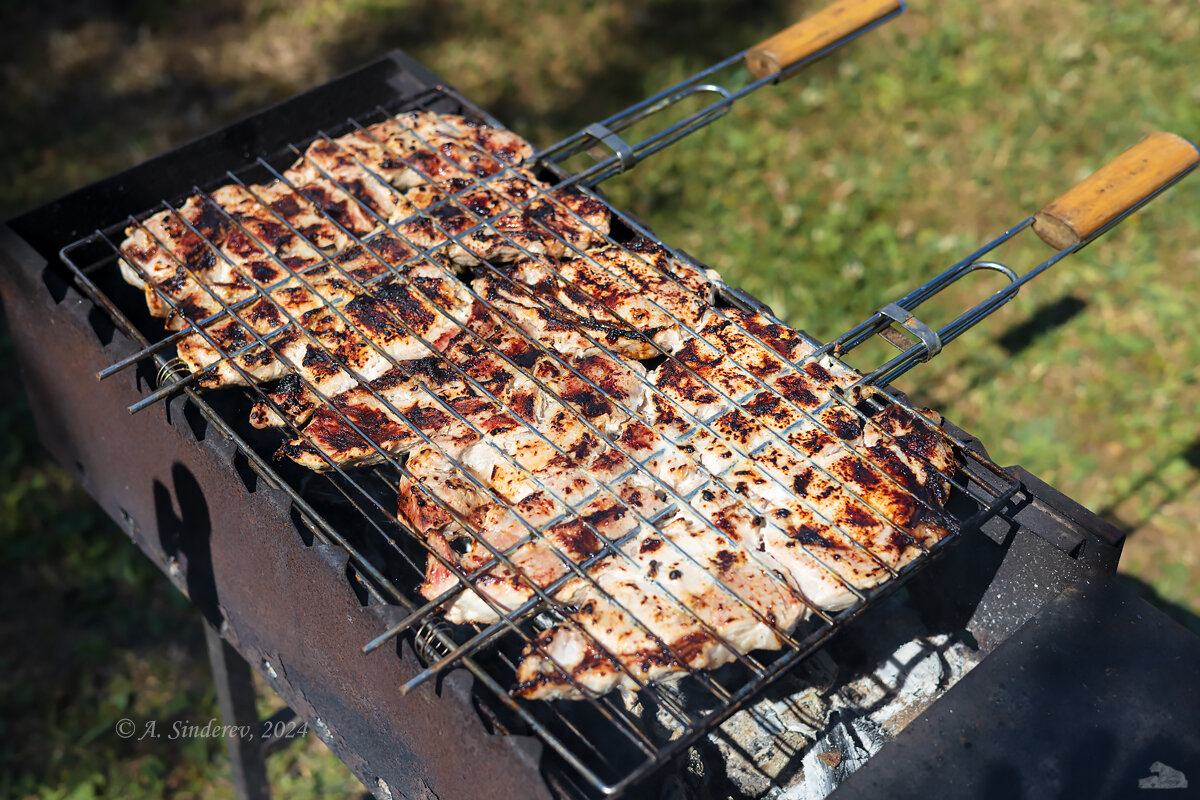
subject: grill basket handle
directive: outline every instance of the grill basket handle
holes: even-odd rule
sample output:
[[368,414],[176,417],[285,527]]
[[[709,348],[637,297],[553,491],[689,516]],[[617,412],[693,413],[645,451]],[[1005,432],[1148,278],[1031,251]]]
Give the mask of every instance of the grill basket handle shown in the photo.
[[[937,353],[945,343],[952,341],[1013,299],[1023,286],[1067,256],[1074,253],[1191,171],[1200,163],[1200,151],[1188,141],[1172,134],[1159,132],[1146,137],[1040,211],[966,257],[942,273],[819,349],[840,357],[897,321],[919,341],[906,348],[905,339],[885,334],[885,338],[905,351],[863,378],[863,384],[886,385]],[[935,332],[912,314],[918,306],[968,275],[978,271],[999,271],[1010,283]],[[983,257],[1028,228],[1058,251],[1024,274]]]
[[747,51],[745,58],[747,69],[759,80],[779,73],[796,63],[903,10],[904,4],[899,0],[837,0],[832,4],[758,44]]
[[1033,229],[1042,240],[1059,250],[1086,242],[1166,188],[1200,162],[1200,152],[1188,141],[1171,133],[1157,132],[1146,137],[1045,207],[1034,217]]

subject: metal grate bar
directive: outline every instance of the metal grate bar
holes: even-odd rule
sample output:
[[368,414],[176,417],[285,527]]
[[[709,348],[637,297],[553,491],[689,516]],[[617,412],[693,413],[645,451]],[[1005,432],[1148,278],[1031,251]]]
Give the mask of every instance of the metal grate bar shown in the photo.
[[[621,717],[612,715],[611,713],[605,709],[597,707],[600,712],[623,733],[627,736],[630,736],[636,733],[636,729],[626,724],[618,724],[616,720]],[[513,630],[529,645],[533,646],[541,652],[544,657],[545,657],[553,663],[557,664],[551,656],[547,653],[546,653],[532,641],[514,624],[510,623]],[[336,470],[342,477],[353,485],[356,485],[355,481],[351,478],[337,465],[330,461],[330,466]],[[480,596],[488,604],[493,606],[493,611],[494,611],[503,618],[503,612],[492,604],[488,598]],[[244,373],[235,363],[234,368],[241,372],[243,378],[247,379],[249,383],[249,376]],[[260,391],[260,393],[268,402],[272,402],[269,397]],[[382,512],[386,514],[386,510],[381,506],[376,503],[378,509]],[[348,419],[344,418],[344,421],[353,427],[353,422]],[[356,430],[357,433],[369,441],[365,436],[361,430]],[[382,580],[382,576],[378,575],[376,570],[376,574],[371,577]],[[442,564],[448,568],[453,569],[453,565],[447,563]],[[453,509],[451,509],[447,506],[445,510],[449,513],[453,513]],[[363,492],[364,496],[368,497],[368,499],[372,499],[368,493]],[[201,331],[201,334],[208,338],[206,332]],[[217,346],[209,338],[210,345]],[[686,720],[680,718],[680,722],[686,724]],[[276,405],[275,410],[277,412],[282,412]],[[161,291],[156,285],[155,290],[161,293]],[[440,498],[434,498],[435,502],[440,501]],[[604,648],[597,643],[596,643],[602,651]],[[406,607],[411,608],[411,605],[406,603]],[[397,468],[402,469],[399,464],[396,464]],[[533,586],[536,592],[537,588],[536,585]],[[257,385],[251,384],[253,386],[257,389]],[[498,555],[497,553],[493,552],[493,555]],[[570,677],[569,672],[567,674],[569,679]],[[215,298],[220,302],[221,302],[219,298]],[[512,564],[509,564],[510,568],[512,568]],[[459,577],[461,578],[461,573]],[[640,688],[645,688],[644,686]],[[252,328],[251,331],[253,333]]]
[[[626,719],[626,713],[612,704],[608,698],[596,698],[577,685],[593,707],[611,724],[615,726],[650,758],[627,774],[626,777],[614,782],[605,780],[594,769],[578,757],[566,743],[554,732],[540,722],[524,708],[524,705],[509,697],[488,672],[483,669],[470,656],[499,639],[508,630],[512,630],[527,645],[537,649],[536,641],[530,638],[517,622],[543,605],[558,609],[565,623],[572,624],[572,621],[560,604],[548,595],[555,590],[551,587],[540,587],[534,581],[529,582],[535,594],[526,605],[511,613],[501,610],[491,603],[484,592],[476,592],[501,619],[487,627],[476,627],[476,634],[462,646],[442,634],[439,640],[443,648],[448,649],[438,662],[432,665],[425,671],[430,674],[454,662],[461,663],[481,678],[481,683],[499,698],[501,702],[520,718],[527,725],[546,741],[573,768],[594,785],[606,791],[617,791],[627,785],[687,745],[684,742],[693,742],[716,724],[740,708],[748,697],[763,687],[790,665],[818,646],[837,630],[871,605],[876,597],[891,590],[927,560],[926,556],[936,555],[945,546],[947,539],[929,548],[920,547],[925,553],[914,561],[892,570],[873,553],[865,547],[862,548],[866,554],[886,568],[893,578],[871,589],[859,590],[843,581],[843,584],[858,597],[858,601],[847,610],[830,617],[818,609],[814,609],[825,625],[797,642],[785,634],[781,638],[791,649],[787,650],[779,657],[764,665],[747,654],[740,654],[720,636],[716,636],[716,640],[723,643],[740,659],[756,678],[732,692],[710,680],[707,674],[697,670],[689,670],[697,680],[722,701],[716,710],[702,713],[700,721],[692,722],[693,715],[675,706],[669,696],[638,683],[635,676],[629,675],[640,688],[648,690],[644,693],[670,714],[684,727],[684,735],[666,746],[660,746],[639,734],[636,726]],[[166,365],[166,360],[162,357],[162,350],[188,336],[199,335],[222,356],[221,361],[229,363],[248,383],[250,392],[255,393],[286,422],[289,429],[293,430],[299,438],[313,446],[333,471],[333,481],[339,492],[355,508],[368,519],[376,531],[390,541],[392,548],[416,574],[422,573],[419,564],[415,562],[396,543],[376,521],[371,514],[365,513],[363,505],[354,499],[355,493],[365,498],[368,505],[394,523],[393,513],[377,500],[366,486],[362,486],[337,463],[326,456],[321,449],[306,436],[302,425],[293,424],[288,417],[253,377],[241,370],[236,361],[237,356],[261,346],[264,352],[272,350],[270,342],[283,334],[288,326],[281,327],[261,335],[249,324],[243,323],[245,329],[250,330],[256,340],[244,348],[228,353],[214,342],[204,329],[223,319],[238,320],[236,311],[252,302],[259,302],[262,298],[271,303],[289,319],[289,325],[295,325],[297,330],[304,331],[291,314],[270,298],[269,288],[255,286],[255,294],[235,303],[228,304],[216,297],[223,311],[199,321],[185,319],[186,329],[164,337],[168,342],[161,341],[151,345],[138,333],[137,336],[144,350],[135,358],[124,360],[105,371],[105,377],[150,355],[162,367]],[[473,584],[490,570],[503,566],[516,570],[510,557],[523,543],[537,541],[538,529],[513,511],[514,514],[524,524],[530,535],[506,552],[490,546],[485,537],[476,535],[474,538],[491,553],[491,560],[468,576],[456,568],[456,565],[435,552],[422,538],[414,533],[411,537],[454,575],[460,587],[459,591],[472,588]],[[420,608],[406,599],[405,595],[377,570],[365,572],[370,579],[367,585],[375,596],[380,597],[379,590],[372,587],[376,583],[410,612],[400,631],[425,619],[439,604],[448,601],[450,598],[440,598],[430,602]],[[333,409],[347,426],[378,452],[388,467],[393,468],[402,476],[411,479],[412,475],[406,471],[402,458],[399,458],[379,446],[331,403],[329,398],[324,395],[305,376],[294,370],[306,387],[327,406]],[[452,243],[462,247],[471,253],[471,247],[463,240],[471,231],[488,229],[487,226],[508,213],[507,210],[486,220],[478,215],[474,215],[479,220],[479,224],[455,235],[442,228],[442,233],[448,236],[446,241],[423,251],[421,248],[414,248],[417,253],[408,263],[419,263],[440,249],[449,247]],[[836,405],[848,408],[863,420],[864,425],[872,424],[869,414],[854,406],[847,398],[832,397],[820,406],[811,410],[811,415],[747,370],[744,374],[781,397],[805,417],[808,417],[811,423],[820,424],[814,415]],[[438,445],[384,397],[382,397],[369,386],[366,381],[336,356],[330,359],[357,379],[359,386],[368,390],[399,419],[403,420],[411,430],[414,431],[428,446],[439,447]],[[560,585],[573,574],[591,581],[598,591],[606,595],[590,575],[588,569],[595,561],[575,563],[565,554],[556,552],[567,570],[560,582]],[[110,314],[116,314],[127,322],[121,328],[136,331],[135,327],[124,318],[124,315],[86,278],[86,274],[72,263],[67,249],[64,249],[63,260],[79,274],[80,277],[93,287],[89,294],[104,297],[102,304]],[[620,547],[629,537],[636,535],[636,531],[628,536],[610,541],[599,535],[598,531],[593,531],[604,543],[604,548],[597,554],[596,561],[611,555],[630,561],[629,556]],[[556,709],[554,713],[558,715],[559,724],[565,726],[571,736],[585,743],[593,754],[602,761],[606,758],[592,746],[588,740],[571,721],[569,715],[563,714]],[[509,413],[515,412],[455,364],[450,364],[474,388]],[[510,327],[531,345],[541,347],[534,337],[515,325],[506,313],[484,302],[484,306],[495,316],[509,322]],[[170,385],[169,391],[163,392],[163,396],[181,388],[206,411],[206,418],[210,412],[214,418],[220,419],[198,396],[191,385],[181,385],[179,381]],[[590,427],[596,434],[603,434],[569,403],[562,400],[551,388],[538,383],[540,389],[577,415],[586,426]],[[792,369],[801,369],[788,359],[774,351],[755,335],[743,329],[743,333],[770,352],[778,361],[786,362]],[[981,503],[978,493],[972,490],[969,479],[964,484],[956,480],[955,476],[945,476],[954,487]],[[708,423],[703,423],[689,412],[686,412],[695,430],[705,430],[720,441],[721,435],[711,428],[711,422],[718,418],[714,417]],[[565,358],[560,358],[549,348],[542,349],[543,354],[562,362],[575,375],[588,383],[598,391],[600,388],[566,362]],[[860,502],[867,506],[884,524],[899,527],[885,514],[852,492],[847,492]],[[659,485],[666,490],[676,503],[686,504],[690,495],[682,495],[652,475],[650,476]],[[730,408],[738,408],[737,402],[692,370],[691,372],[711,389],[714,389]],[[714,575],[710,576],[714,583],[757,615],[754,609]],[[423,492],[443,509],[462,524],[466,522],[431,491]],[[588,256],[555,230],[543,226],[553,236],[583,258]],[[336,225],[353,243],[364,244],[366,239],[351,233],[331,217],[325,216],[330,223]],[[622,448],[615,448],[630,459],[636,470],[650,475],[650,469]],[[709,627],[691,609],[668,592],[663,592],[687,613],[699,621],[703,627]],[[296,187],[289,182],[268,163],[260,158],[258,164],[276,175],[277,179],[285,183],[295,192]],[[358,330],[331,301],[328,306],[350,330]],[[553,448],[562,453],[556,444],[523,419],[521,420],[532,431]],[[617,502],[622,502],[608,480],[596,481]],[[399,275],[402,268],[386,263],[384,272],[378,277],[379,280],[390,275]],[[548,493],[572,513],[584,505],[585,501],[580,501],[579,506],[567,503],[552,492]],[[491,176],[484,180],[476,180],[472,186],[457,195],[473,190],[475,187],[486,187],[490,181],[497,179],[497,176]],[[790,430],[776,431],[767,427],[766,430],[793,450],[796,450],[782,435]],[[327,356],[332,356],[317,336],[307,336],[309,343],[317,345]],[[491,446],[515,467],[522,469],[517,462],[494,443]],[[623,611],[625,617],[640,625],[635,616],[610,597],[607,598]],[[556,203],[551,193],[561,185],[544,189],[538,187],[538,193]],[[525,471],[532,484],[540,486],[543,489],[549,490],[537,475]],[[360,562],[369,567],[369,561],[359,553],[348,546],[357,565]],[[718,474],[709,477],[712,484],[728,489],[728,485]],[[660,396],[667,397],[644,376],[637,375],[650,391],[659,391]],[[721,537],[721,531],[704,515],[696,516]],[[448,95],[448,92],[433,92],[425,96],[429,103]],[[261,468],[264,474],[274,474],[273,470],[256,456],[254,462]],[[326,176],[357,204],[364,205],[343,187],[340,182]],[[588,223],[563,204],[556,204],[585,226]],[[635,511],[642,525],[654,528],[654,520],[642,516],[641,513]],[[806,462],[839,484],[842,482],[811,461]],[[615,404],[633,419],[644,421],[621,403]],[[636,231],[639,227],[618,212],[613,212],[620,219]],[[384,485],[395,488],[391,480],[380,470],[378,474]],[[585,331],[577,332],[601,348],[602,351],[608,351]],[[323,260],[321,263],[333,264],[344,276],[346,273],[341,270],[327,254],[322,254]],[[448,459],[455,466],[459,473],[470,479],[469,473],[457,464],[455,459]],[[359,332],[363,341],[380,350],[367,334]],[[119,253],[119,250],[106,235],[102,237],[114,253]],[[226,173],[236,183],[247,189],[246,184],[233,173]],[[503,278],[503,273],[486,263],[482,267]],[[534,255],[507,236],[504,237],[527,255]],[[681,325],[691,335],[702,341],[706,341],[687,325]],[[275,357],[280,359],[281,363],[293,367],[283,353],[276,353]],[[819,349],[817,354],[804,359],[801,364],[810,363],[823,352]],[[246,190],[254,194],[256,201],[265,208],[269,208],[251,188]],[[563,669],[561,664],[557,666],[569,680],[574,680],[569,670]],[[154,287],[164,301],[171,305],[171,299],[165,296],[157,286]],[[380,352],[394,367],[400,364],[385,353]],[[323,519],[315,525],[324,531],[325,528],[331,528]],[[842,530],[842,533],[849,542],[860,545],[840,527],[837,530]],[[447,317],[450,313],[435,303],[433,305],[439,312]],[[669,447],[676,448],[679,445],[671,441],[671,437],[663,437]],[[515,666],[501,653],[501,660],[515,671]],[[835,571],[823,565],[836,580],[842,581]],[[618,363],[622,363],[618,355],[608,352],[608,356]],[[618,244],[606,233],[602,239],[611,244]],[[349,122],[354,127],[364,130],[363,127],[353,118]],[[983,506],[976,515],[991,513],[989,508]],[[466,289],[479,302],[478,294],[469,286]],[[462,415],[455,414],[465,424],[469,426],[472,424]],[[592,638],[583,627],[575,623],[575,627],[583,633]],[[198,380],[199,376],[189,375],[185,380],[187,382]],[[367,252],[384,262],[368,245]],[[458,197],[448,197],[442,202],[453,203]],[[232,429],[222,421],[219,427],[229,430],[232,435]],[[365,289],[369,282],[356,283],[360,289]],[[753,452],[743,454],[744,459],[752,460]],[[666,249],[673,257],[682,257],[669,248]],[[875,428],[881,435],[890,436],[878,426]],[[510,166],[500,174],[515,173]],[[429,302],[433,301],[419,289],[418,292]],[[289,495],[295,494],[298,501],[301,497],[288,487]],[[531,291],[524,292],[524,295],[537,299]],[[248,455],[254,455],[248,446],[243,448]],[[806,504],[803,498],[796,496],[797,503]],[[482,342],[484,340],[472,331],[467,331]],[[235,220],[229,220],[245,231],[245,228]],[[782,485],[773,475],[765,473],[771,479]],[[312,286],[307,281],[301,281],[313,292]],[[196,192],[208,196],[198,187],[194,187]],[[376,646],[383,637],[373,642],[369,646]],[[290,150],[300,154],[300,150],[294,146]],[[717,314],[728,320],[729,317],[718,311]],[[689,554],[677,548],[694,563]],[[611,656],[615,664],[621,663],[619,659]],[[206,286],[202,280],[197,280],[197,285]],[[549,654],[541,653],[555,664]],[[480,488],[484,488],[483,484],[477,481],[474,482]],[[809,555],[820,564],[820,560],[810,553]],[[474,535],[469,525],[463,527]],[[421,340],[434,353],[428,342]],[[284,224],[291,224],[276,215]],[[220,251],[210,242],[211,249]],[[163,252],[171,253],[164,245]],[[290,280],[292,275],[287,275],[284,280]],[[814,508],[811,512],[820,517]],[[151,286],[154,282],[146,276]],[[286,486],[286,482],[280,481],[281,486]],[[314,512],[313,519],[320,519]],[[514,363],[511,365],[514,369],[519,369]],[[192,227],[185,219],[184,222],[190,228]],[[679,283],[672,275],[668,277]],[[592,258],[592,263],[601,266]],[[673,546],[678,546],[665,537]],[[443,403],[450,410],[449,403]],[[900,402],[893,397],[892,402]],[[641,626],[644,631],[649,632],[644,626]],[[414,679],[413,686],[419,681]],[[107,259],[110,264],[113,257]],[[173,213],[178,213],[168,206]],[[140,224],[136,219],[133,224]],[[1011,479],[1007,483],[1013,485]],[[945,436],[940,430],[939,435]],[[496,351],[503,358],[503,354]],[[611,479],[615,483],[618,479]],[[706,342],[710,347],[713,344]],[[517,209],[515,204],[511,207]],[[371,213],[375,211],[367,209]]]
[[[452,240],[457,240],[461,247],[462,245],[465,249],[467,247],[463,245],[463,244],[461,240],[461,235],[466,235],[467,231],[463,231],[463,233],[455,235],[453,235],[449,234],[449,231],[445,231],[443,228],[443,233],[446,233],[446,235],[450,235]],[[598,342],[595,342],[594,339],[593,339],[589,337],[589,341],[592,341],[595,346],[596,344],[596,347],[601,347],[599,348],[604,349],[604,345],[602,345]],[[869,549],[862,548],[866,554],[870,555],[871,558],[876,558],[874,553],[869,553],[871,552],[867,550]],[[521,249],[525,249],[516,242],[511,242],[515,245],[513,246],[521,247]],[[858,546],[858,542],[853,542],[852,538],[850,541],[854,543],[854,545]],[[502,314],[503,316],[504,312],[499,312],[497,308],[497,313]],[[883,565],[884,569],[888,569],[887,565]],[[670,490],[671,492],[671,487],[664,487],[667,488],[669,492]],[[721,434],[717,434],[713,431],[714,435],[719,435]],[[533,255],[527,252],[529,251],[525,252],[529,255]],[[631,414],[631,415],[636,417],[636,414]],[[653,387],[653,384],[649,384],[649,385]],[[564,365],[569,367],[571,365]],[[478,297],[478,294],[474,296]],[[628,411],[628,408],[624,410]],[[853,591],[853,589],[851,586],[851,590]],[[509,239],[510,242],[513,240]],[[325,177],[328,178],[328,176]],[[847,538],[848,540],[848,535]]]

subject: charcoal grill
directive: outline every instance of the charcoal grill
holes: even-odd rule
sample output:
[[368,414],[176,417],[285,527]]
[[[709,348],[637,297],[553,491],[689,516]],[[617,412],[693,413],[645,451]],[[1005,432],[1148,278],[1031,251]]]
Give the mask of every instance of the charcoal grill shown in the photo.
[[[4,297],[20,344],[23,318],[38,314],[26,298],[38,297],[64,329],[55,355],[44,344],[21,349],[44,439],[207,616],[370,787],[382,795],[420,796],[421,787],[469,796],[480,788],[444,759],[462,764],[464,747],[490,768],[487,792],[526,796],[550,790],[534,777],[540,769],[555,793],[619,793],[682,753],[899,586],[945,548],[940,544],[869,592],[855,589],[859,602],[837,615],[815,609],[812,629],[776,631],[787,647],[778,655],[749,654],[721,672],[688,678],[707,698],[684,705],[673,692],[646,686],[634,706],[608,695],[568,708],[518,702],[509,696],[514,650],[553,603],[547,586],[537,602],[502,615],[501,622],[467,631],[449,629],[434,612],[449,596],[419,603],[410,592],[422,573],[418,551],[394,519],[395,474],[405,474],[403,462],[384,452],[385,467],[363,475],[335,467],[326,479],[266,460],[275,438],[242,425],[248,395],[199,395],[168,358],[177,334],[164,337],[147,317],[136,294],[115,279],[116,240],[123,226],[221,183],[280,178],[279,165],[304,151],[301,132],[329,137],[398,110],[420,107],[496,120],[399,53],[229,129],[14,221],[5,235],[5,256],[14,263]],[[1153,176],[1109,204],[1117,212],[1099,219],[1071,215],[1084,204],[1077,194],[1016,226],[943,274],[823,347],[813,357],[840,357],[877,332],[897,340],[892,322],[913,336],[897,358],[865,376],[861,385],[885,386],[1012,298],[1023,284],[1090,240],[1189,169],[1195,152],[1184,145],[1167,158],[1169,173]],[[540,166],[557,184],[589,192],[600,181],[724,113],[740,93],[712,88],[705,74],[543,151]],[[1026,474],[998,468],[965,433],[947,429],[965,464],[953,477],[952,509],[966,534],[1048,526],[1032,509],[1076,523],[1046,534],[1062,553],[1111,567],[1119,537]],[[887,3],[845,20],[847,4],[838,4],[832,18],[844,21],[796,51],[768,43],[752,53],[759,77],[743,93],[783,75],[898,9]],[[953,282],[982,268],[1004,273],[1012,284],[937,332],[912,316],[916,307]],[[718,92],[717,102],[635,146],[617,136],[632,123],[694,92]],[[1023,276],[983,257],[1031,225],[1059,251]],[[570,174],[558,162],[598,142],[613,150],[588,170]],[[630,215],[614,211],[613,244],[655,235]],[[719,285],[717,305],[770,313],[751,297]],[[134,469],[105,471],[132,446],[145,461]],[[94,422],[121,419],[122,436],[96,438]],[[80,375],[104,375],[106,383],[80,390]],[[417,703],[438,708],[432,721],[414,718]],[[662,717],[672,730],[651,732],[645,720]],[[840,399],[869,425],[872,410]],[[874,406],[908,401],[891,391]],[[459,573],[461,592],[475,577]],[[400,658],[386,655],[394,641]]]

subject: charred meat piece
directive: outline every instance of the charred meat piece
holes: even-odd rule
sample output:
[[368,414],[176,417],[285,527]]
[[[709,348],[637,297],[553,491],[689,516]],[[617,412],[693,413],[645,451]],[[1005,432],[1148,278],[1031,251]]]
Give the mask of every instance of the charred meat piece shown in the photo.
[[[490,176],[516,165],[531,155],[533,148],[514,134],[458,116],[415,110],[335,139],[318,139],[284,175],[284,180],[260,186],[225,185],[207,196],[193,195],[178,209],[164,210],[127,229],[119,268],[126,281],[144,290],[151,315],[167,318],[169,328],[184,328],[183,318],[199,319],[218,312],[221,306],[212,293],[229,303],[248,296],[253,285],[269,287],[289,277],[289,271],[302,271],[351,245],[350,237],[366,237],[395,212],[399,196],[396,190],[450,178],[467,179]],[[597,222],[607,225],[607,216],[580,205]],[[553,229],[556,213],[547,213]]]
[[[684,339],[686,328],[700,323],[709,305],[708,282],[698,270],[676,259],[660,246],[642,239],[622,246],[612,245],[597,249],[559,265],[556,271],[566,285],[574,291],[561,293],[561,302],[581,315],[592,313],[592,306],[597,303],[608,309],[617,319],[651,339],[664,351],[673,352]],[[588,299],[583,302],[576,301],[579,295]]]
[[[403,275],[389,274],[365,287],[341,275],[316,286],[288,285],[251,307],[261,318],[240,323],[225,319],[207,330],[213,345],[198,334],[184,338],[176,345],[180,358],[194,371],[217,365],[200,380],[207,387],[247,383],[243,371],[253,382],[265,382],[288,375],[301,376],[328,397],[384,373],[397,361],[424,357],[447,346],[473,311],[472,299],[438,267],[418,262],[404,270]],[[246,328],[246,323],[283,331],[263,345],[248,347],[256,341]],[[268,425],[279,415],[266,416],[262,408],[253,417]]]
[[549,191],[547,186],[529,176],[513,178],[496,178],[484,184],[469,180],[457,179],[417,187],[404,194],[388,223],[405,239],[425,251],[444,246],[450,258],[459,263],[472,265],[481,261],[508,261],[527,256],[560,257],[582,251],[602,241],[609,231],[610,213],[605,205],[589,195],[566,189]]
[[382,462],[390,456],[400,456],[429,439],[434,440],[450,457],[457,457],[482,435],[495,435],[524,426],[520,419],[504,411],[494,402],[479,395],[457,374],[443,366],[422,373],[426,363],[439,360],[431,358],[405,362],[366,384],[349,389],[317,407],[298,437],[284,444],[279,453],[311,469],[323,471],[334,465],[355,466]]
[[[443,358],[415,358],[392,367],[367,385],[348,388],[327,407],[290,385],[271,398],[292,412],[315,408],[311,421],[299,437],[283,447],[282,453],[318,470],[328,468],[326,457],[337,463],[372,463],[385,459],[383,453],[400,454],[413,445],[411,426],[398,412],[402,408],[391,401],[391,393],[399,391],[407,398],[411,386],[421,386],[431,396],[430,415],[438,410],[432,397],[447,398],[447,392],[467,393],[522,424],[509,434],[512,455],[549,458],[554,449],[545,438],[564,451],[575,453],[596,437],[582,420],[603,431],[619,429],[629,418],[613,402],[638,403],[642,384],[632,375],[630,367],[596,353],[573,359],[572,369],[531,349],[527,343],[504,326],[495,326],[486,319],[465,312],[445,345]],[[365,441],[343,417],[350,413],[374,420]],[[499,483],[510,467],[501,460],[490,479]],[[497,457],[495,451],[484,451],[480,457]],[[548,387],[561,401],[538,385]],[[543,436],[532,435],[530,425]],[[523,480],[518,467],[515,480]]]
[[[582,564],[603,551],[607,543],[620,541],[638,527],[637,514],[652,516],[663,503],[632,475],[614,484],[615,495],[599,494],[572,510],[540,490],[509,506],[497,502],[479,508],[461,524],[456,522],[425,534],[431,548],[456,566],[473,588],[458,595],[442,609],[448,620],[458,623],[495,621],[498,617],[492,605],[509,612],[536,596],[536,589],[547,589],[571,570],[573,564]],[[459,579],[438,559],[431,555],[420,593],[430,600],[459,585]]]
[[[268,291],[252,289],[247,282],[241,288],[258,298],[236,309],[236,320],[228,315],[205,327],[205,331],[212,344],[199,334],[185,338],[177,348],[181,357],[192,371],[197,371],[225,357],[245,355],[237,363],[253,377],[267,381],[279,376],[280,364],[257,343],[256,334],[268,341],[285,332],[294,334],[296,324],[320,314],[322,309],[339,308],[366,292],[395,266],[406,265],[415,254],[390,234],[383,233],[360,245],[356,245],[298,275],[285,279]],[[246,382],[233,369],[226,368],[223,375],[212,375],[201,379],[201,385],[209,387]]]
[[472,288],[504,317],[506,321],[522,329],[549,350],[568,355],[595,349],[597,345],[609,351],[635,359],[650,358],[660,353],[659,349],[640,331],[627,325],[612,314],[609,310],[557,276],[552,268],[545,263],[525,258],[514,263],[506,276],[488,272],[472,281]]
[[534,154],[532,146],[516,134],[456,114],[435,114],[431,112],[407,112],[366,128],[365,136],[354,137],[354,145],[366,138],[383,147],[383,154],[378,161],[369,161],[392,185],[402,189],[457,178],[488,178],[525,161]]
[[286,279],[289,270],[304,271],[321,262],[321,252],[288,232],[280,232],[275,241],[287,250],[281,259],[261,248],[249,249],[249,239],[220,206],[210,198],[191,197],[180,208],[162,211],[126,229],[126,238],[119,247],[123,257],[119,266],[125,281],[144,290],[149,311],[153,316],[166,318],[168,329],[183,329],[187,319],[202,318],[221,311],[221,301],[234,302],[250,295],[255,284],[269,286]]
[[587,693],[599,694],[693,671],[712,669],[735,659],[736,654],[758,649],[776,649],[781,645],[778,632],[789,633],[806,613],[806,607],[787,584],[748,558],[746,552],[688,514],[682,514],[658,529],[645,529],[621,548],[622,556],[609,556],[589,573],[589,579],[576,581],[561,596],[574,610],[566,622],[543,630],[526,650],[518,667],[515,694],[530,699],[579,699]]
[[424,110],[403,113],[363,129],[357,129],[336,138],[319,137],[284,175],[293,182],[308,183],[318,176],[328,176],[382,217],[387,218],[395,204],[396,191],[452,179],[482,178],[492,176],[520,163],[533,154],[532,146],[515,134],[456,115],[440,115]]
[[[300,187],[298,191],[278,182],[263,186],[227,185],[216,190],[207,198],[190,198],[180,209],[162,212],[127,230],[127,238],[122,244],[122,274],[126,281],[144,289],[152,315],[168,317],[167,327],[180,330],[185,324],[177,312],[192,320],[220,312],[223,304],[232,304],[256,294],[255,287],[270,288],[323,266],[327,255],[340,252],[351,246],[351,235],[366,236],[380,226],[364,214],[358,204],[334,186],[323,181]],[[155,290],[156,286],[168,298],[165,302]]]

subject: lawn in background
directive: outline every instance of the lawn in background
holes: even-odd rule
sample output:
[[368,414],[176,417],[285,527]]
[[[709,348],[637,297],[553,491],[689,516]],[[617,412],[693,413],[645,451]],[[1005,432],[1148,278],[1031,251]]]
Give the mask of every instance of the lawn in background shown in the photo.
[[[790,81],[761,91],[715,125],[604,185],[613,201],[643,217],[657,232],[771,304],[783,319],[827,339],[1017,222],[1145,134],[1162,128],[1200,139],[1200,78],[1193,65],[1200,18],[1179,0],[1107,2],[913,2],[904,16]],[[546,144],[733,52],[818,7],[810,2],[777,4],[617,2],[563,10],[559,4],[366,0],[181,4],[147,0],[132,4],[81,2],[67,8],[6,4],[7,51],[0,105],[0,217],[8,217],[348,69],[392,47],[402,47],[537,144]],[[982,439],[1000,464],[1018,463],[1131,532],[1121,570],[1174,610],[1200,613],[1200,429],[1200,343],[1193,308],[1200,286],[1200,176],[1193,176],[1104,239],[1045,275],[993,319],[899,382],[901,387]],[[0,653],[0,797],[230,797],[221,742],[125,743],[111,732],[117,718],[206,720],[216,714],[197,615],[37,446],[6,334],[0,338],[0,516],[0,553],[7,565]],[[312,736],[270,763],[278,797],[345,797],[357,784]],[[997,285],[982,280],[963,285],[921,313],[941,323]],[[1001,255],[1019,269],[1045,258],[1048,248],[1028,235]]]

